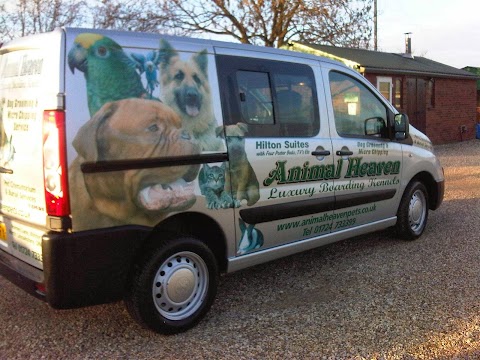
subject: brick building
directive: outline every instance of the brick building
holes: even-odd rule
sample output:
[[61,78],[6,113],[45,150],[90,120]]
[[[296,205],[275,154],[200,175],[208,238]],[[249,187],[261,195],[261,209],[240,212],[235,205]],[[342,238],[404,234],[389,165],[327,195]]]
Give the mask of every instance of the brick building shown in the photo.
[[389,53],[359,49],[344,48],[322,45],[315,45],[293,42],[288,45],[290,50],[305,52],[327,57],[341,61],[362,73],[399,111],[407,114],[412,125],[428,135],[434,144],[439,144],[465,140],[475,138],[476,126],[477,86],[477,76],[469,72],[439,63],[423,57],[414,56],[409,53],[403,54]]
[[477,123],[479,123],[480,125],[480,69],[479,67],[468,66],[463,68],[463,70],[465,70],[474,74],[478,76],[477,81]]

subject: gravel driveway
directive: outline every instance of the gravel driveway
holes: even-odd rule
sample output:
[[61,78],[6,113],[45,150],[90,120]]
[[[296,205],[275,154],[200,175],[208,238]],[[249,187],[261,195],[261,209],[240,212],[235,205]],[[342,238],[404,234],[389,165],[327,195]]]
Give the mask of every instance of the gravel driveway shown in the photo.
[[28,295],[0,277],[0,359],[188,359],[423,359],[480,358],[480,139],[461,143],[436,147],[447,177],[445,201],[438,211],[430,212],[429,224],[423,237],[413,243],[396,240],[386,231],[338,243],[222,277],[217,300],[205,320],[187,333],[168,337],[157,335],[142,329],[132,321],[121,303],[71,310],[57,311]]

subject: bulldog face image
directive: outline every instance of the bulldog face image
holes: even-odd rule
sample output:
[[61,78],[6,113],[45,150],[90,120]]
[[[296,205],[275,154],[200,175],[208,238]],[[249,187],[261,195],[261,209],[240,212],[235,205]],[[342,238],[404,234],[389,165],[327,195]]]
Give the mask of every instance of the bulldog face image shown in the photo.
[[[154,226],[170,212],[184,210],[192,206],[196,199],[192,182],[198,174],[199,166],[193,165],[153,167],[147,164],[149,159],[166,159],[173,157],[198,154],[200,150],[199,145],[191,140],[189,135],[181,129],[181,119],[166,105],[158,101],[139,99],[126,99],[105,104],[78,132],[73,144],[79,155],[70,166],[69,173],[72,197],[72,215],[75,228],[89,228],[101,226],[112,226],[122,224],[136,224]],[[132,160],[135,165],[127,170],[107,172],[81,173],[80,163],[99,162],[113,163],[120,160],[127,161]]]

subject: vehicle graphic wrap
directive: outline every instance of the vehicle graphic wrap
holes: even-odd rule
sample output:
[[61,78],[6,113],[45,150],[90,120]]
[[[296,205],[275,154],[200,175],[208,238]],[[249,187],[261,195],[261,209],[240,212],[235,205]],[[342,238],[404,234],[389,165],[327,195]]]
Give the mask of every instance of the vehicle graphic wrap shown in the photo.
[[[207,51],[179,52],[166,40],[160,38],[157,49],[132,49],[124,48],[111,38],[95,33],[81,33],[75,39],[68,52],[68,66],[77,83],[83,83],[85,88],[89,119],[74,134],[73,146],[75,150],[74,158],[69,167],[73,224],[75,230],[81,230],[127,224],[154,226],[170,213],[191,208],[196,202],[198,196],[207,197],[205,207],[209,209],[229,208],[239,204],[224,189],[229,177],[225,170],[225,164],[205,164],[201,167],[194,159],[204,152],[225,152],[225,141],[217,135],[219,126],[213,108],[209,77],[214,69],[209,65]],[[173,163],[168,166],[145,166],[145,160],[161,160],[179,158],[187,159],[185,165],[177,166]],[[98,164],[107,163],[114,167],[127,162],[129,169],[124,171],[103,171]],[[97,170],[85,171],[91,164]],[[188,164],[190,158],[194,163]]]

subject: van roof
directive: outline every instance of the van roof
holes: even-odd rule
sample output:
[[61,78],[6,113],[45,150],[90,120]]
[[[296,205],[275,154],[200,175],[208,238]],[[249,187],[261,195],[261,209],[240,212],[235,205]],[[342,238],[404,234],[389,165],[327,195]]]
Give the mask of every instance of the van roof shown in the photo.
[[269,54],[286,55],[292,57],[321,61],[338,65],[348,68],[343,63],[326,57],[294,51],[269,47],[247,44],[235,43],[226,41],[170,35],[158,33],[133,32],[131,31],[82,28],[65,27],[64,29],[68,36],[75,36],[80,33],[89,32],[96,33],[115,38],[118,43],[120,40],[122,46],[143,48],[143,43],[150,42],[153,40],[157,40],[161,37],[169,41],[181,42],[187,44],[204,45],[214,47],[219,47],[242,51],[251,51]]
[[233,50],[246,51],[276,55],[281,55],[303,59],[308,59],[314,61],[320,61],[336,65],[352,71],[354,71],[341,62],[329,58],[297,51],[247,44],[236,43],[218,40],[205,39],[154,33],[138,32],[119,30],[112,30],[85,28],[66,27],[57,28],[50,32],[38,34],[30,35],[12,40],[4,44],[0,49],[0,54],[19,49],[32,48],[38,48],[49,41],[38,41],[38,37],[46,37],[59,36],[62,32],[69,38],[75,38],[78,34],[87,32],[99,34],[114,38],[122,46],[133,48],[147,48],[151,47],[152,41],[157,41],[160,37],[168,41],[177,42],[197,46],[214,47]]

